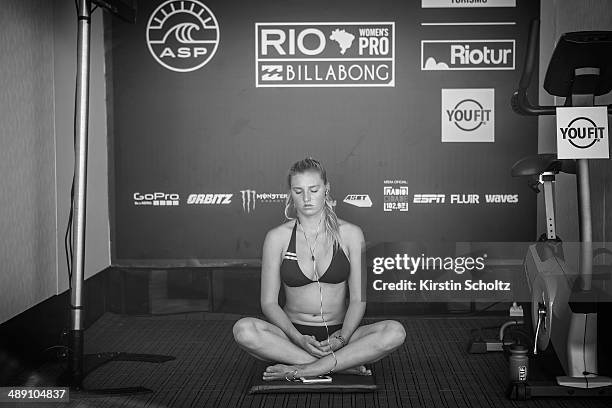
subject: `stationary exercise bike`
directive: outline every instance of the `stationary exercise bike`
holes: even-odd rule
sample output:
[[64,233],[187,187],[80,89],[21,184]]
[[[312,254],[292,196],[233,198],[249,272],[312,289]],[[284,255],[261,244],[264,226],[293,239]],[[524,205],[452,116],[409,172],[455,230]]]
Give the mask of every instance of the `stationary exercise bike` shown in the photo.
[[[513,384],[509,391],[510,398],[517,399],[546,396],[612,396],[612,379],[598,373],[597,339],[597,321],[601,302],[610,302],[599,286],[602,281],[593,271],[593,257],[601,251],[593,250],[592,235],[589,170],[588,159],[561,160],[554,154],[540,154],[519,160],[512,168],[512,176],[528,177],[531,188],[537,191],[543,184],[546,213],[546,231],[537,242],[529,247],[525,259],[525,272],[531,295],[531,304],[523,306],[526,313],[525,324],[531,324],[534,336],[534,354],[543,353],[551,344],[565,375],[557,376],[553,383],[538,383],[531,381]],[[575,32],[564,34],[558,41],[547,70],[543,87],[552,95],[566,98],[565,106],[594,106],[594,96],[604,95],[612,91],[612,32]],[[565,259],[569,248],[555,233],[554,182],[558,173],[575,174],[577,181],[579,237],[579,268],[572,268]],[[531,28],[525,65],[519,88],[512,97],[512,107],[518,113],[524,115],[556,115],[556,106],[531,105],[526,94],[535,65],[539,26],[539,21],[533,21]],[[608,113],[612,113],[612,105],[607,107]]]

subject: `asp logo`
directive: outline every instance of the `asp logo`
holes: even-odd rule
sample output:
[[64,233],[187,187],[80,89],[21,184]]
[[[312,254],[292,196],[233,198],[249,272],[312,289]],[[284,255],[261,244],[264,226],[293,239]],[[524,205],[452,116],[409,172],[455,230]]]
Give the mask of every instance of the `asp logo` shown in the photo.
[[151,15],[147,24],[146,39],[149,51],[158,63],[170,70],[177,72],[189,72],[199,69],[209,62],[216,52],[219,41],[219,28],[217,20],[210,9],[197,0],[169,0],[160,5]]
[[494,142],[494,89],[442,89],[441,130],[442,142]]
[[423,40],[421,43],[421,70],[515,70],[515,40]]
[[559,159],[609,159],[608,118],[606,106],[598,106],[596,107],[561,107],[556,109],[557,131],[557,151]]

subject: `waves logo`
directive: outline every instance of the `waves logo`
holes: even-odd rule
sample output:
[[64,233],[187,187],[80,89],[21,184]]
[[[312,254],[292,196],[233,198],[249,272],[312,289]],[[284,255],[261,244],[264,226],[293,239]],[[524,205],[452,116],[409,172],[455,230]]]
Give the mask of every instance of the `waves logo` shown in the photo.
[[442,101],[441,126],[442,142],[494,142],[494,89],[442,89]]
[[177,72],[189,72],[199,69],[209,62],[216,52],[219,41],[219,28],[217,20],[208,7],[196,0],[169,0],[159,6],[151,15],[147,24],[146,37],[148,48],[155,60],[167,69]]

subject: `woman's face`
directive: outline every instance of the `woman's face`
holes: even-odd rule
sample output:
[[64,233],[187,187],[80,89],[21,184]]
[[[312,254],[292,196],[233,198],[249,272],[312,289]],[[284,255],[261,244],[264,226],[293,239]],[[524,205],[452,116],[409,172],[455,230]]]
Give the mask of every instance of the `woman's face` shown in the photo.
[[326,192],[327,188],[319,172],[315,171],[306,171],[306,172],[295,174],[291,179],[291,194],[297,213],[308,216],[316,215],[322,211],[325,205]]

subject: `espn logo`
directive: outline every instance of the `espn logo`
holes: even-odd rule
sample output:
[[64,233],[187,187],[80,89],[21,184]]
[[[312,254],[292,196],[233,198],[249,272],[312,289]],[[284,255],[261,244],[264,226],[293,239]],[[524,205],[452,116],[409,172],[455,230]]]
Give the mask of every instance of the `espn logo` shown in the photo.
[[445,203],[445,194],[415,194],[413,199],[413,203],[418,204],[430,204],[434,203],[439,204]]

